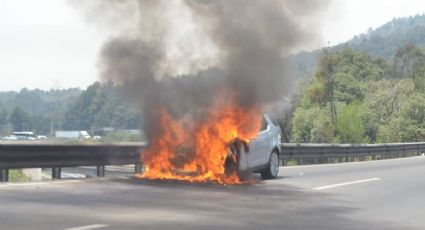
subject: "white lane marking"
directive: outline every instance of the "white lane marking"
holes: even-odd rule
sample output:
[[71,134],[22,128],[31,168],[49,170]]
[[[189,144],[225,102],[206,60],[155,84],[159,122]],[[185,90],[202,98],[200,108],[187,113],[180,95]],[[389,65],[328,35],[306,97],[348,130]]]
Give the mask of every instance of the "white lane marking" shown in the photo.
[[96,229],[108,227],[110,225],[98,224],[94,224],[92,225],[88,225],[77,227],[64,229],[67,230],[87,230]]
[[1,184],[0,182],[0,188],[5,187],[13,187],[30,186],[48,185],[64,184],[73,183],[78,183],[83,181],[81,180],[68,180],[64,181],[57,181],[41,182],[37,182],[19,183],[9,183]]
[[366,179],[353,181],[341,183],[329,185],[312,188],[315,190],[321,190],[330,189],[332,188],[344,186],[351,185],[355,184],[368,182],[381,180],[381,178],[369,178],[371,179]]

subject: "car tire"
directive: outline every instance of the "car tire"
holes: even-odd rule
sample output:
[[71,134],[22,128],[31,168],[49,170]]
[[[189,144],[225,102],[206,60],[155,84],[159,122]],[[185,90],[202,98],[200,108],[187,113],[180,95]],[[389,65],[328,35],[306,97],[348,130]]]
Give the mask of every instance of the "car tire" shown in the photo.
[[277,177],[279,170],[279,154],[275,151],[273,151],[270,155],[269,161],[266,169],[261,172],[261,177],[264,179],[274,179]]

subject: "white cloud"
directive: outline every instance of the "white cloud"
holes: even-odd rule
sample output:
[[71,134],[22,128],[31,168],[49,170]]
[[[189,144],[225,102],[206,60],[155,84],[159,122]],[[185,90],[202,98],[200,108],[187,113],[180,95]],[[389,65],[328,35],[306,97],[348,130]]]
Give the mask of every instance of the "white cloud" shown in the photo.
[[324,41],[323,46],[327,45],[328,42],[333,45],[346,41],[358,34],[366,32],[370,28],[376,28],[382,25],[396,17],[403,17],[416,15],[425,13],[425,0],[334,0],[332,5],[324,18],[323,27],[323,37]]
[[103,39],[101,34],[85,24],[82,18],[65,1],[51,0],[35,1],[13,0],[3,1],[0,10],[0,64],[0,90],[18,90],[23,87],[48,89],[54,87],[85,87],[97,79],[96,60]]

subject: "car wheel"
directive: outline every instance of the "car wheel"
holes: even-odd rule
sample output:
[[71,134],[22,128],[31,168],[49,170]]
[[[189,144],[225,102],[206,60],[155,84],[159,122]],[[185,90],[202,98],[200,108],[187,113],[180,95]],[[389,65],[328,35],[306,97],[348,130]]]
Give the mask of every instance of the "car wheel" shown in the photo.
[[264,179],[274,179],[277,177],[279,169],[279,156],[277,152],[275,151],[273,151],[270,156],[269,161],[267,168],[263,171],[261,173],[261,177]]

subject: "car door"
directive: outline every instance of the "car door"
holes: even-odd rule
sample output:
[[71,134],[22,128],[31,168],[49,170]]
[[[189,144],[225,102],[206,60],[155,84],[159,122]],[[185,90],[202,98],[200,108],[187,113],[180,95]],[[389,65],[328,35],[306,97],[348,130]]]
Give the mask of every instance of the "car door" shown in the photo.
[[250,150],[247,157],[248,159],[248,164],[249,168],[254,168],[263,165],[267,156],[266,148],[267,144],[267,140],[269,136],[268,133],[270,126],[267,121],[263,115],[261,128],[256,138],[251,141],[249,147],[250,145]]

